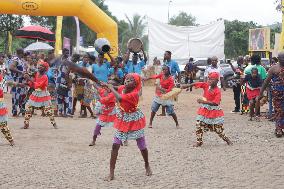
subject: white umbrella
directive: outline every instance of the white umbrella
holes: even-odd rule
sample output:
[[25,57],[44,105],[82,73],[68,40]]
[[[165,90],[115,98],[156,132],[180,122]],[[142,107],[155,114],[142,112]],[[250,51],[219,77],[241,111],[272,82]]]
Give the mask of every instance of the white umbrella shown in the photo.
[[48,44],[41,42],[35,42],[37,43],[33,43],[26,47],[25,50],[26,51],[32,51],[47,50],[53,50],[54,48]]

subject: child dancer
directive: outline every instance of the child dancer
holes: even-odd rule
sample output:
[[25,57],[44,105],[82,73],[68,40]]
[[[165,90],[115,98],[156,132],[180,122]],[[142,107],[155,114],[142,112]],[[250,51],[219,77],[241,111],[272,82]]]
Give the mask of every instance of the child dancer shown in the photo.
[[170,69],[168,66],[164,65],[162,68],[162,73],[158,74],[160,75],[155,75],[149,78],[145,79],[145,80],[152,79],[158,79],[160,80],[159,84],[156,88],[156,94],[153,100],[152,106],[151,109],[152,110],[150,119],[149,128],[152,128],[152,123],[157,111],[158,111],[160,106],[164,106],[168,115],[172,116],[172,117],[175,122],[176,126],[176,128],[179,128],[179,124],[178,122],[176,113],[174,111],[174,105],[172,100],[162,100],[161,98],[162,94],[168,93],[169,92],[173,89],[175,85],[174,82],[174,78],[171,76]]
[[141,91],[141,79],[139,75],[135,73],[127,74],[124,84],[118,88],[118,92],[109,84],[109,88],[113,93],[119,103],[116,112],[116,118],[114,122],[114,126],[117,130],[115,134],[111,153],[110,166],[110,171],[109,175],[105,180],[110,181],[114,179],[114,171],[119,149],[123,142],[130,139],[136,140],[138,148],[139,148],[143,157],[145,163],[146,175],[148,176],[152,175],[148,160],[148,152],[145,139],[144,133],[144,129],[146,124],[145,117],[142,111],[138,107],[139,98]]
[[[110,89],[100,88],[98,90],[99,95],[98,99],[101,105],[101,111],[99,117],[98,116],[96,127],[94,131],[93,140],[89,146],[94,146],[97,138],[97,136],[101,134],[100,132],[102,127],[112,127],[116,116],[115,111],[115,107],[116,99],[114,95],[111,91]],[[108,82],[111,83],[115,86],[115,82]]]
[[202,145],[203,143],[203,133],[209,131],[216,132],[219,136],[221,138],[229,145],[233,144],[232,143],[229,139],[229,138],[225,136],[224,131],[223,122],[224,124],[224,114],[222,110],[219,106],[221,101],[221,92],[217,85],[219,78],[219,74],[215,72],[213,72],[209,74],[208,79],[209,79],[207,83],[205,82],[201,82],[195,83],[188,85],[183,85],[182,88],[189,88],[193,86],[196,88],[202,88],[204,91],[203,95],[203,99],[198,99],[197,101],[201,106],[198,111],[198,115],[196,119],[197,123],[196,124],[196,130],[197,142],[194,146],[194,147],[198,147]]
[[252,121],[255,113],[256,115],[255,117],[256,121],[259,121],[260,111],[260,107],[258,106],[256,106],[256,99],[260,94],[260,89],[262,85],[262,80],[259,75],[258,73],[258,69],[256,68],[252,68],[251,73],[246,75],[244,81],[242,82],[246,83],[246,90],[247,96],[249,100],[250,110],[250,121]]
[[40,63],[39,61],[38,71],[35,76],[35,80],[31,79],[27,74],[25,77],[28,81],[28,85],[31,87],[35,89],[35,91],[30,95],[29,100],[27,103],[27,107],[25,117],[24,125],[23,129],[28,129],[29,127],[29,123],[31,116],[32,118],[32,113],[34,109],[41,110],[43,110],[46,115],[49,116],[51,124],[52,124],[55,129],[57,129],[57,126],[54,117],[54,113],[52,108],[51,97],[48,91],[47,90],[48,82],[48,78],[46,74],[48,70],[49,66],[47,62],[45,62],[41,61]]
[[[0,127],[1,131],[4,135],[5,137],[9,142],[11,146],[14,146],[14,141],[10,131],[7,123],[8,121],[8,113],[6,105],[4,101],[4,93],[2,88],[0,88]],[[3,76],[1,74],[0,76],[0,82],[4,81],[3,80]]]

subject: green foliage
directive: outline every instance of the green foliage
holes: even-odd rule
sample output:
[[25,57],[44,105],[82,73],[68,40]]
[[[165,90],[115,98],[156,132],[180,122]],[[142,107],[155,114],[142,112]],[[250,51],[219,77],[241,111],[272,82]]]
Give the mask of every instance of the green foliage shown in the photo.
[[127,44],[128,40],[132,38],[140,38],[142,41],[144,45],[145,49],[147,49],[148,43],[148,37],[144,35],[145,29],[146,29],[145,16],[141,16],[137,14],[136,14],[131,18],[130,18],[126,15],[127,22],[123,21],[123,20],[118,23],[119,25],[119,42],[120,50],[122,54],[126,52]]
[[249,33],[249,29],[251,29],[259,27],[256,23],[252,22],[242,22],[237,20],[231,21],[229,21],[225,20],[225,52],[226,58],[232,58],[237,57],[241,55],[244,55],[248,54]]
[[170,17],[169,24],[179,26],[195,26],[197,25],[196,21],[196,17],[195,17],[190,14],[185,13],[187,12],[180,12],[177,16],[173,16],[171,19]]
[[23,26],[23,16],[14,15],[0,14],[0,32],[1,30],[0,39],[0,51],[7,53],[8,49],[8,32],[14,33],[15,31]]

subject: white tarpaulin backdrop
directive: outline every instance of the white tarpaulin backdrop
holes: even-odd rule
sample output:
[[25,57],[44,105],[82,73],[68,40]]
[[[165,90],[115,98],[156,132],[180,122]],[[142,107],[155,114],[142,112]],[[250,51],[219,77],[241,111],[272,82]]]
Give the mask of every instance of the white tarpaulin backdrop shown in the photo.
[[155,57],[162,58],[165,51],[168,50],[172,52],[172,59],[188,59],[189,57],[200,58],[204,58],[212,56],[216,56],[221,59],[225,58],[224,51],[224,41],[225,37],[224,33],[225,29],[224,20],[217,21],[213,23],[206,25],[199,26],[181,27],[174,26],[162,23],[151,18],[148,18],[149,42],[149,56],[151,60]]

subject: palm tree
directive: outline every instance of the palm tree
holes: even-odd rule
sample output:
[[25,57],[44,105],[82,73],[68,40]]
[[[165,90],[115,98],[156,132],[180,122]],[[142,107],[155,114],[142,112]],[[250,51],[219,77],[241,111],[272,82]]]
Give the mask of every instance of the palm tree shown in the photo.
[[144,45],[147,44],[147,40],[145,37],[144,32],[146,28],[145,17],[137,14],[133,15],[132,19],[131,19],[126,15],[125,15],[127,20],[128,28],[124,28],[126,29],[120,33],[120,48],[123,53],[124,51],[125,53],[128,40],[132,38],[139,38],[143,41]]

